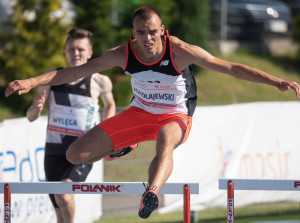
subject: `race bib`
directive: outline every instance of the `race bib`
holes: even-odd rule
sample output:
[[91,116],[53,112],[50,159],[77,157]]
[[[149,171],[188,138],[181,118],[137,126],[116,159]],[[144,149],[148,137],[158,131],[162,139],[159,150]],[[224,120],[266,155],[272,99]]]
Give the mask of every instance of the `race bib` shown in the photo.
[[139,100],[144,104],[149,106],[168,107],[175,107],[178,103],[178,89],[173,85],[169,85],[157,83],[141,83],[133,79],[132,84],[133,93],[138,100]]
[[87,109],[81,108],[74,108],[66,106],[56,105],[52,107],[52,108],[49,115],[48,127],[47,127],[49,132],[50,131],[64,134],[69,135],[79,136],[83,135],[86,129],[87,115],[88,112]]

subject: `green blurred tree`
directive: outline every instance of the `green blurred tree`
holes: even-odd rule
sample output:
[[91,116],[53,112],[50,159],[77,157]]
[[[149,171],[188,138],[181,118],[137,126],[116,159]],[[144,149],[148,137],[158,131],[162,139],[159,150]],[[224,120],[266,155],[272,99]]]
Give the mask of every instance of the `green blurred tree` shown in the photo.
[[[61,0],[16,0],[16,3],[13,9],[12,22],[13,20],[14,33],[10,36],[0,36],[1,43],[0,62],[1,69],[0,72],[0,76],[2,83],[0,92],[3,96],[4,89],[10,81],[17,79],[23,79],[35,76],[45,72],[45,71],[66,65],[64,57],[64,44],[70,24],[68,25],[63,23],[64,17],[57,18],[53,12],[59,9],[61,5]],[[35,89],[23,96],[18,96],[15,94],[3,102],[19,110],[25,111],[31,103],[34,94],[37,89]]]

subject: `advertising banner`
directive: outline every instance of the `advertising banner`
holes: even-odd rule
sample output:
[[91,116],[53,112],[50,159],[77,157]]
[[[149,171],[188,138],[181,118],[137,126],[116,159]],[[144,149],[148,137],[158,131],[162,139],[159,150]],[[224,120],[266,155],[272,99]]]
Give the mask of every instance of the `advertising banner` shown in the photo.
[[[300,139],[299,135],[300,117],[300,102],[265,102],[263,103],[252,103],[217,106],[198,106],[193,117],[193,125],[188,141],[177,148],[174,153],[174,168],[168,182],[200,182],[199,195],[191,195],[191,209],[198,210],[211,207],[222,206],[226,207],[227,203],[226,199],[227,191],[218,189],[218,178],[260,179],[300,179]],[[278,191],[235,191],[235,206],[261,203],[287,201],[300,201],[300,192]],[[161,213],[177,210],[182,210],[182,198],[178,195],[164,195],[165,207],[159,209]]]

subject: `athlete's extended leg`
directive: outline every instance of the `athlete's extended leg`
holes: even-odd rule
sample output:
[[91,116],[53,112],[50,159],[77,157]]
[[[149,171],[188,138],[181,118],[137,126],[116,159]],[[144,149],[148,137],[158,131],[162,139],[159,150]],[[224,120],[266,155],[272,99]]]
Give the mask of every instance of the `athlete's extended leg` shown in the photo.
[[170,175],[173,169],[173,152],[175,148],[179,145],[183,137],[183,132],[181,128],[177,122],[171,122],[162,127],[158,136],[156,147],[156,155],[152,161],[149,168],[149,176],[148,183],[149,181],[149,186],[147,190],[143,195],[141,202],[141,206],[139,212],[139,216],[142,218],[148,218],[153,211],[158,208],[158,193]]
[[181,141],[183,136],[183,132],[181,128],[177,122],[172,122],[162,127],[157,140],[156,145],[156,155],[152,161],[149,168],[149,172],[148,181],[150,189],[157,188],[154,190],[158,193],[166,181],[169,177],[173,169],[173,152],[175,148],[177,148]]
[[95,126],[83,135],[72,144],[67,151],[66,155],[69,162],[73,163],[74,164],[85,162],[86,163],[91,163],[97,161],[101,159],[105,156],[113,151],[113,144],[110,138],[106,133],[106,132],[99,127]]

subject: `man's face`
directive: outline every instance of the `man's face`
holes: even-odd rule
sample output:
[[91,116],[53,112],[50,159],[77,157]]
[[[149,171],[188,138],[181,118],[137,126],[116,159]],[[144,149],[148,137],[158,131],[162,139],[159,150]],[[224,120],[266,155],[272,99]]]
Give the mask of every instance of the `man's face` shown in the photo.
[[148,20],[144,20],[142,19],[138,16],[134,19],[132,31],[133,32],[133,36],[136,40],[139,47],[142,51],[143,53],[148,54],[153,54],[157,53],[157,49],[161,49],[161,37],[164,33],[164,26],[160,24],[162,23],[157,15],[153,14],[151,18]]
[[69,66],[72,67],[81,65],[87,62],[91,57],[93,52],[92,52],[89,40],[87,38],[84,38],[80,39],[69,39],[66,44],[65,51],[65,55]]

